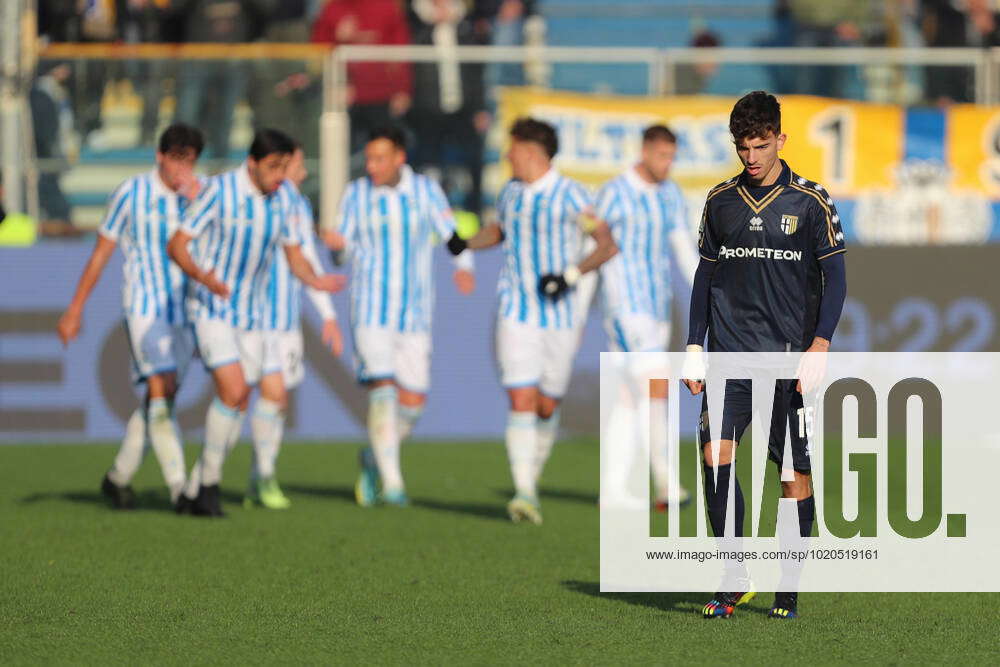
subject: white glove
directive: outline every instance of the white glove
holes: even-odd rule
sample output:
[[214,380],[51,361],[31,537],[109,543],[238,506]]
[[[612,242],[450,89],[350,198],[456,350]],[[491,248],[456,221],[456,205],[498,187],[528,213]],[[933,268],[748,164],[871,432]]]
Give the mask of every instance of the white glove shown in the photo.
[[703,349],[701,345],[692,344],[686,346],[686,353],[682,369],[682,379],[702,382],[706,376],[706,368],[704,358]]

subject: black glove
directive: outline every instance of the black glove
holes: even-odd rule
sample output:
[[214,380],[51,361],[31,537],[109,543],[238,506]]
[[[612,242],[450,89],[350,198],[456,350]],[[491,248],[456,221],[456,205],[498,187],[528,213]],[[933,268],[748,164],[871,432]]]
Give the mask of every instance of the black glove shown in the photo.
[[542,276],[539,281],[539,289],[542,294],[552,299],[557,299],[569,290],[569,286],[563,274],[547,274]]
[[455,256],[459,255],[468,248],[468,242],[464,239],[460,238],[456,231],[447,242],[447,247],[450,253]]

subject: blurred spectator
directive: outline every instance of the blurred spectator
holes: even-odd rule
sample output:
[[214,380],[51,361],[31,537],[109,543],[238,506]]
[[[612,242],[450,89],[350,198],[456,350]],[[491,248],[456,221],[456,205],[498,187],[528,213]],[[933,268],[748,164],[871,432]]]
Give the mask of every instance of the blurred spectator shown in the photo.
[[76,154],[73,115],[69,94],[65,86],[71,75],[70,65],[59,62],[49,62],[42,66],[29,94],[36,153],[39,163],[39,202],[43,212],[43,233],[55,235],[72,233],[71,207],[61,188],[59,177],[69,166],[69,157]]
[[[171,41],[167,32],[172,0],[117,0],[118,31],[125,43],[161,43]],[[159,112],[163,94],[163,81],[168,75],[168,63],[164,60],[136,60],[128,63],[127,70],[135,91],[142,98],[142,111],[140,123],[139,145],[149,147],[154,145],[159,123]]]
[[[254,66],[255,74],[249,90],[250,105],[254,112],[254,129],[272,128],[281,130],[294,137],[302,144],[307,157],[316,157],[319,142],[318,119],[322,110],[321,65],[292,60],[271,59],[255,61]],[[270,43],[308,43],[310,38],[309,3],[305,0],[285,0],[276,6],[260,39]]]
[[[352,154],[360,151],[372,130],[391,123],[405,114],[412,104],[412,74],[410,65],[406,63],[353,62],[348,64],[348,101],[350,112]],[[396,0],[329,0],[320,13],[313,27],[311,38],[313,42],[334,44],[403,45],[410,43],[410,34],[404,11]]]
[[[866,99],[873,102],[909,105],[921,103],[925,97],[924,68],[914,65],[884,65],[870,65],[865,67]],[[873,32],[872,46],[884,46],[896,48],[919,48],[924,46],[923,37],[920,28],[920,0],[889,0],[884,3],[885,8],[884,21],[884,36]]]
[[[414,0],[412,7],[414,17],[413,44],[434,45],[441,56],[436,63],[419,64],[414,67],[415,99],[407,121],[417,137],[412,163],[417,169],[437,168],[442,170],[442,179],[450,196],[455,189],[463,189],[466,193],[464,208],[479,214],[481,205],[481,187],[484,138],[491,121],[490,113],[486,110],[484,88],[484,66],[480,63],[459,64],[454,47],[462,45],[473,45],[478,42],[472,21],[462,0]],[[454,188],[450,179],[443,177],[449,151],[457,155],[469,182],[462,188]]]
[[[476,0],[474,4],[473,17],[477,34],[480,36],[481,42],[501,46],[522,46],[525,40],[525,21],[537,14],[536,0]],[[521,64],[504,64],[490,65],[487,79],[491,88],[495,86],[516,86],[524,84],[524,73]]]
[[[864,0],[842,0],[838,3],[827,0],[788,0],[782,3],[787,6],[793,29],[793,45],[799,47],[822,47],[861,46],[866,32],[870,29],[874,3]],[[798,66],[795,93],[832,97],[844,97],[851,93],[849,85],[858,82],[856,66]]]
[[[922,0],[922,27],[926,45],[930,47],[987,47],[1000,45],[1000,40],[998,16],[993,10],[992,3],[988,0]],[[952,102],[970,102],[974,100],[973,73],[967,68],[940,66],[929,66],[927,70],[927,98],[942,105]]]
[[[677,95],[694,95],[704,93],[707,86],[712,77],[717,73],[719,68],[718,63],[712,62],[678,64],[676,70],[675,90]],[[720,46],[720,40],[715,34],[707,30],[701,30],[691,41],[690,46],[697,48],[712,48]]]
[[[117,39],[116,21],[117,11],[115,0],[38,0],[38,28],[40,36],[54,42],[102,42]],[[102,127],[101,106],[104,90],[109,78],[109,67],[106,61],[98,59],[77,62],[64,86],[72,92],[71,99],[76,128],[84,142]]]
[[[206,157],[220,159],[229,158],[230,136],[233,113],[237,104],[245,95],[249,73],[247,63],[236,60],[185,61],[178,76],[176,119],[202,128],[206,135]],[[191,43],[242,43],[254,41],[265,27],[269,0],[173,0],[174,10],[184,17],[183,41]]]

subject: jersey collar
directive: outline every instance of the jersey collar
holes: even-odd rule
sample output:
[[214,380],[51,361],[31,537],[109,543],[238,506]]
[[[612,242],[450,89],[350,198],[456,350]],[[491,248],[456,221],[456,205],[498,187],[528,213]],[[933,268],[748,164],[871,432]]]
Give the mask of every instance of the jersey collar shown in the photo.
[[535,194],[543,192],[549,189],[559,179],[559,173],[554,167],[550,167],[550,169],[540,178],[529,184],[524,185],[526,193]]
[[237,181],[241,190],[248,192],[255,196],[264,197],[266,196],[253,182],[249,174],[249,169],[248,162],[244,161],[237,169]]
[[151,183],[154,190],[159,195],[163,195],[167,196],[172,195],[177,195],[178,193],[170,189],[162,180],[160,176],[158,167],[154,167],[149,174],[150,183]]
[[639,191],[644,191],[650,193],[657,191],[661,184],[657,183],[651,183],[647,181],[639,174],[636,166],[633,167],[625,171],[625,179],[633,188]]
[[400,178],[398,183],[394,186],[387,185],[375,186],[369,177],[366,177],[373,192],[388,191],[412,196],[415,192],[415,175],[413,170],[408,164],[404,164],[400,170]]

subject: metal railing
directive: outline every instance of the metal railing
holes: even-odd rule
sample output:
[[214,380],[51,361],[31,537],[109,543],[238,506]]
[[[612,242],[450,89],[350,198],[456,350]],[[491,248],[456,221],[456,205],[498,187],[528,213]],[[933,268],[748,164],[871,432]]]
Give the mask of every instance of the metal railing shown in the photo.
[[[974,101],[980,104],[1000,104],[1000,48],[909,49],[897,48],[606,48],[525,46],[519,47],[463,46],[445,50],[432,46],[345,46],[332,50],[325,46],[260,44],[238,45],[160,45],[56,44],[38,53],[36,43],[26,39],[14,54],[8,42],[3,45],[4,67],[0,72],[0,153],[5,175],[36,173],[36,162],[30,152],[30,131],[25,135],[23,122],[11,123],[15,109],[23,117],[26,106],[26,89],[12,82],[24,80],[24,69],[38,57],[68,60],[202,60],[207,59],[267,61],[284,59],[305,61],[322,73],[322,112],[319,119],[321,196],[320,219],[324,225],[332,224],[338,200],[349,176],[350,124],[347,99],[349,63],[380,62],[434,63],[453,58],[462,63],[525,65],[529,83],[543,87],[551,86],[552,65],[634,65],[644,68],[645,90],[652,96],[672,95],[677,89],[679,67],[700,64],[785,67],[822,66],[884,67],[899,68],[945,67],[963,68],[969,72]],[[6,202],[13,211],[31,203],[31,178],[15,198],[8,187]],[[12,33],[7,25],[4,37]]]
[[[974,82],[974,101],[979,104],[1000,104],[1000,49],[954,48],[871,48],[867,47],[809,48],[788,47],[762,48],[663,48],[516,47],[460,46],[444,51],[434,46],[343,46],[330,53],[324,72],[324,110],[320,121],[322,188],[320,212],[321,226],[334,225],[335,209],[349,176],[350,124],[346,92],[348,64],[356,62],[411,63],[434,63],[450,57],[464,63],[507,64],[637,64],[647,66],[648,94],[656,96],[673,95],[676,90],[676,70],[678,66],[704,63],[786,67],[827,66],[963,67],[972,70]],[[546,81],[533,81],[544,86]]]
[[1000,95],[1000,82],[996,79],[1000,68],[1000,48],[988,49],[966,48],[909,48],[853,47],[823,48],[777,47],[732,48],[716,47],[712,48],[669,48],[660,50],[663,87],[659,94],[673,94],[675,89],[672,73],[676,65],[706,63],[769,66],[915,66],[919,67],[936,66],[969,67],[974,73],[975,102],[981,104],[996,104]]

